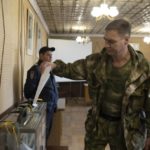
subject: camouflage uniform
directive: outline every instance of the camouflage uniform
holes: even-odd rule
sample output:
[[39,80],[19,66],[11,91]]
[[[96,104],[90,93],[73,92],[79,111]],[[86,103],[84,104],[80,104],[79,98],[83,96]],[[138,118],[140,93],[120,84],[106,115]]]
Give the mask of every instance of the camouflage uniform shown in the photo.
[[121,119],[117,121],[111,121],[100,117],[101,107],[103,100],[104,95],[106,88],[107,76],[106,71],[106,67],[109,59],[112,59],[107,54],[105,48],[99,53],[89,55],[84,59],[78,60],[73,63],[66,64],[60,60],[56,60],[57,67],[53,71],[56,75],[73,79],[83,79],[87,80],[89,87],[89,92],[90,96],[93,101],[92,108],[89,110],[86,122],[85,123],[86,132],[85,139],[85,150],[103,150],[108,142],[112,150],[143,150],[146,138],[150,136],[150,108],[149,75],[149,64],[141,52],[134,50],[131,46],[127,46],[131,55],[131,72],[125,82],[125,86],[124,91],[122,98],[121,107],[120,105],[121,110],[120,115]]

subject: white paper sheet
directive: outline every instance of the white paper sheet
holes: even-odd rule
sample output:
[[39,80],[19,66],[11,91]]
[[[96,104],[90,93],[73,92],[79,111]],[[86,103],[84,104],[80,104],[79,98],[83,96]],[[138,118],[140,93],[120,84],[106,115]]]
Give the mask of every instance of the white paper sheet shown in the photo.
[[37,107],[37,101],[40,94],[42,90],[48,79],[50,75],[51,67],[49,66],[47,66],[44,71],[44,72],[41,76],[38,86],[35,96],[33,102],[33,106],[36,107]]
[[20,146],[20,150],[34,150],[28,146],[28,145],[23,142],[22,142]]

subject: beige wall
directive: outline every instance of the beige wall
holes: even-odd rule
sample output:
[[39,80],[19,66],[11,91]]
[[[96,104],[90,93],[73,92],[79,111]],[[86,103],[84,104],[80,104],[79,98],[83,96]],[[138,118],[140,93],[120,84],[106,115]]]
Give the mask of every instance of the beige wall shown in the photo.
[[132,42],[130,43],[139,43],[139,48],[140,50],[149,61],[150,61],[150,44],[147,44],[143,42],[143,38],[136,37],[132,37],[130,41]]
[[[0,94],[0,113],[4,111],[8,108],[14,104],[14,102],[16,99],[14,98],[16,93],[14,87],[17,82],[15,83],[14,79],[17,74],[17,70],[18,66],[17,62],[18,48],[18,12],[15,10],[18,10],[19,5],[19,1],[17,0],[6,0],[1,3],[1,8],[0,10],[3,15],[3,19],[1,20],[0,24],[3,24],[2,28],[0,28],[1,32],[3,32],[0,39],[1,40],[0,44],[1,44],[2,49],[0,49],[1,57],[0,61],[2,69],[1,74]],[[3,8],[4,12],[2,12],[2,10]]]
[[[140,51],[144,54],[146,58],[150,61],[150,44],[145,44],[143,41],[143,37],[131,37],[130,42],[131,43],[138,43],[139,45]],[[93,53],[97,52],[101,52],[100,51],[104,46],[104,42],[103,37],[94,37],[90,38],[92,39],[92,45],[93,43],[92,47]]]
[[[42,38],[42,45],[46,45],[47,43],[48,35],[41,22],[34,10],[32,8],[28,1],[29,0],[2,0],[4,1],[0,1],[0,66],[0,73],[1,77],[0,90],[0,114],[4,112],[9,108],[15,104],[15,102],[17,102],[21,101],[23,93],[23,86],[27,69],[37,60],[37,56],[35,51],[36,43],[36,37],[34,37],[34,40],[33,55],[29,55],[26,53],[27,45],[27,34],[26,36],[27,30],[27,10],[31,10],[33,14],[34,18],[34,26],[37,22],[40,25]],[[34,36],[36,36],[36,30],[34,30]]]

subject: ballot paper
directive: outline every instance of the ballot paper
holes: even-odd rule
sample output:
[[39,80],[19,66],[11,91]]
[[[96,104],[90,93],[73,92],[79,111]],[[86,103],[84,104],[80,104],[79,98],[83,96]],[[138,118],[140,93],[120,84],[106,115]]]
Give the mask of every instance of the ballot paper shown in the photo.
[[33,105],[35,107],[37,107],[37,101],[41,92],[47,81],[49,79],[51,68],[50,66],[47,66],[41,76],[37,89],[33,102],[32,106]]
[[33,150],[33,149],[29,147],[26,143],[22,142],[20,146],[20,150]]

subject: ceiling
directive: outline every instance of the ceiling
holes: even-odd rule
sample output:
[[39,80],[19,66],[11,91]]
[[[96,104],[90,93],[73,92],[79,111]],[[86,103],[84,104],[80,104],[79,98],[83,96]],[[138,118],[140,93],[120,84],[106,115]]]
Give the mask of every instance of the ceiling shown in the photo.
[[[105,17],[98,21],[93,17],[91,16],[91,12],[92,8],[96,6],[100,6],[100,4],[104,2],[103,0],[37,0],[37,3],[40,9],[49,29],[50,36],[68,36],[68,35],[72,36],[80,34],[85,34],[93,36],[102,35],[105,27],[111,20]],[[140,35],[142,34],[146,34],[146,33],[142,31],[138,31],[144,26],[142,25],[146,22],[150,22],[150,1],[148,0],[104,0],[109,6],[116,5],[119,11],[119,15],[114,18],[124,18],[128,20],[129,20],[132,25],[132,34],[136,34]],[[85,31],[73,28],[77,27],[77,26],[81,28],[82,26],[86,27]]]

